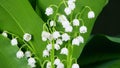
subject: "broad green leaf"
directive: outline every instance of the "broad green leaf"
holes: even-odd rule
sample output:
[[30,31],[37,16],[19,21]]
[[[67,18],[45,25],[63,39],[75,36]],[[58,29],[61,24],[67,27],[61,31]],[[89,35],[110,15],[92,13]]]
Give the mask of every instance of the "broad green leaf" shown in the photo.
[[104,61],[116,59],[120,59],[120,53],[119,55],[120,49],[120,45],[119,47],[120,43],[116,42],[115,39],[116,37],[112,37],[110,38],[114,38],[114,41],[109,40],[111,39],[106,38],[111,36],[101,35],[94,35],[96,36],[92,36],[92,37],[85,47],[80,57],[79,58],[78,63],[79,61],[79,63],[83,68],[89,66],[87,65],[91,65],[91,68],[92,68],[92,65],[95,64],[96,65],[98,63],[104,63]]
[[42,62],[42,52],[45,47],[46,43],[43,43],[41,38],[41,34],[42,32],[40,31],[44,30],[41,28],[43,28],[42,24],[43,26],[43,22],[39,17],[34,11],[32,7],[28,1],[29,0],[0,0],[0,30],[3,31],[5,30],[18,36],[19,36],[19,38],[23,39],[23,37],[24,33],[28,33],[32,35],[32,40],[29,42],[27,43],[32,44],[32,47],[34,47],[35,52],[37,55],[41,60]]
[[0,36],[0,68],[30,68],[27,64],[27,58],[23,57],[25,58],[20,59],[19,60],[16,56],[16,54],[19,49],[17,46],[13,46],[10,44],[10,40],[9,39],[4,37],[1,35]]
[[[84,18],[85,24],[88,28],[88,32],[86,34],[82,35],[84,38],[86,43],[86,41],[87,41],[90,34],[95,21],[97,17],[105,5],[107,4],[108,0],[76,0],[76,7],[73,17],[76,15],[74,14],[76,14],[82,10],[84,6],[88,6],[92,8],[91,9],[95,12],[96,18],[94,19],[89,20],[87,17],[87,9],[85,12],[82,16],[83,20]],[[45,16],[45,10],[48,6],[49,8],[49,5],[53,5],[53,4],[57,5],[62,1],[64,0],[49,0],[50,1],[46,0],[37,0],[38,4],[37,4],[39,7],[40,12],[41,10],[41,15],[40,15],[43,20],[46,21],[47,19],[53,17],[51,16],[47,18],[47,16]],[[78,46],[74,47],[73,57],[75,58],[78,58],[80,55],[85,45],[85,43],[83,44],[78,47],[76,47]],[[62,6],[60,9],[60,13],[64,14],[64,8],[66,7]],[[56,30],[57,28],[57,30],[61,30],[61,26],[57,26]],[[73,33],[70,34],[73,36]],[[65,0],[66,1],[68,0]],[[75,31],[76,33],[76,30]]]

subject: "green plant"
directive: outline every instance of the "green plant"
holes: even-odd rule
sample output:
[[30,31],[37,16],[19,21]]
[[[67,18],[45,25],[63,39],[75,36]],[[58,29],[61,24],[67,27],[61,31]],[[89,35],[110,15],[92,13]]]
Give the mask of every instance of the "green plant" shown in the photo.
[[[82,65],[89,64],[90,63],[82,62],[78,63],[77,60],[81,54],[89,38],[92,28],[97,17],[105,5],[107,4],[108,0],[76,0],[76,2],[69,3],[71,5],[68,5],[68,1],[68,0],[40,0],[18,0],[12,1],[14,0],[10,0],[4,1],[6,0],[0,0],[0,29],[1,33],[0,38],[0,60],[4,61],[0,65],[0,67],[9,68],[7,67],[16,68],[18,67],[23,68],[27,68],[33,67],[40,68],[46,68],[46,66],[48,66],[47,68],[55,68],[56,66],[59,68],[59,66],[63,66],[66,68],[74,68],[74,66],[78,66],[79,63],[82,67]],[[53,62],[57,59],[58,62],[59,60],[59,65]],[[23,56],[25,55],[26,57]],[[7,65],[5,64],[8,63]]]

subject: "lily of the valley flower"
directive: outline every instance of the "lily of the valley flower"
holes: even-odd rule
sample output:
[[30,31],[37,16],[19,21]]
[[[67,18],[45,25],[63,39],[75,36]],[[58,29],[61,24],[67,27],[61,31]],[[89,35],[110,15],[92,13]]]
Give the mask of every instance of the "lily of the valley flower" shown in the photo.
[[55,44],[54,47],[57,51],[58,50],[60,49],[60,46],[57,44]]
[[20,59],[20,57],[21,59],[24,55],[23,51],[19,50],[16,54],[16,57]]
[[54,11],[53,12],[53,8],[49,7],[47,8],[46,9],[45,14],[48,16],[52,15]]
[[73,22],[73,26],[79,26],[80,24],[79,20],[78,19],[74,19]]
[[49,52],[52,48],[52,44],[48,44],[46,47]]
[[78,64],[77,65],[76,63],[72,65],[72,68],[80,68]]
[[47,62],[46,68],[51,68],[51,62]]
[[58,64],[57,67],[58,68],[64,68],[64,64],[62,62]]
[[8,37],[8,35],[6,31],[3,31],[2,36],[7,37]]
[[85,26],[81,26],[79,29],[80,33],[86,33],[87,31],[87,27]]
[[54,33],[52,34],[54,39],[56,39],[60,37],[60,33],[58,31],[54,31],[56,32],[52,32]]
[[14,46],[18,44],[18,42],[16,38],[13,38],[11,41],[11,45]]
[[56,44],[62,45],[63,43],[61,39],[57,39],[56,42]]
[[49,51],[48,50],[44,50],[43,53],[43,57],[48,57],[49,55]]
[[51,26],[56,26],[55,21],[50,21],[50,26],[53,27]]
[[62,47],[60,54],[68,55],[68,50],[65,46],[63,49]]
[[55,65],[59,65],[61,63],[60,59],[56,58],[58,59],[55,59],[54,63]]
[[36,67],[35,63],[36,63],[35,59],[31,57],[31,58],[28,59],[28,65],[30,65],[32,67]]
[[24,40],[28,42],[28,40],[29,42],[32,38],[31,34],[27,33],[25,33],[23,37]]
[[66,41],[70,40],[70,36],[66,33],[65,33],[63,34],[62,35],[62,41]]
[[79,36],[75,38],[72,40],[72,45],[76,45],[79,46],[81,44],[79,43],[84,43],[84,38],[81,36]]
[[43,41],[47,41],[47,38],[48,40],[51,34],[49,32],[45,31],[43,31],[42,34],[42,39]]
[[88,14],[88,18],[90,19],[95,17],[95,15],[94,11],[89,11]]
[[64,12],[67,14],[65,15],[70,15],[71,13],[71,9],[68,7],[67,6],[64,10]]
[[26,57],[31,57],[31,52],[30,51],[26,51],[25,54]]

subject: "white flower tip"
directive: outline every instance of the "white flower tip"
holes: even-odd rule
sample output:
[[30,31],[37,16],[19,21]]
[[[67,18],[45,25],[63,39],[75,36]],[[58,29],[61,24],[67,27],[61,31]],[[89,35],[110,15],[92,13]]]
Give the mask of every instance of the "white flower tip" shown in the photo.
[[60,33],[58,31],[54,31],[56,32],[52,32],[54,33],[52,34],[54,39],[56,39],[60,37]]
[[26,51],[25,54],[26,57],[31,57],[31,52],[30,51]]
[[28,65],[30,65],[32,67],[36,67],[35,62],[36,64],[36,60],[35,59],[31,57],[31,58],[28,59]]
[[23,39],[28,42],[28,40],[29,42],[32,38],[31,34],[27,33],[26,32],[23,36]]
[[76,63],[72,65],[72,68],[80,68],[78,64],[77,65]]
[[11,41],[11,45],[14,46],[18,44],[18,42],[16,38],[13,38]]
[[62,35],[62,41],[66,41],[70,40],[70,36],[66,33],[65,33],[63,34]]
[[21,59],[24,55],[23,51],[19,50],[16,54],[16,57],[20,59],[20,57]]
[[48,50],[44,50],[43,53],[43,57],[48,57],[49,55],[49,51]]
[[58,50],[60,49],[60,46],[57,44],[55,44],[54,47],[57,51]]
[[79,26],[80,24],[79,20],[78,19],[74,19],[73,22],[73,26]]
[[2,36],[7,37],[8,37],[8,35],[6,31],[3,31],[2,34]]
[[86,33],[87,31],[87,27],[85,26],[81,26],[79,30],[81,34],[82,33]]
[[70,15],[72,10],[68,7],[67,6],[64,10],[64,12],[67,14],[65,15]]
[[95,15],[94,11],[89,11],[88,14],[88,18],[90,19],[95,17]]
[[55,26],[56,26],[56,25],[55,21],[50,21],[50,27]]
[[55,65],[59,65],[60,61],[61,63],[60,59],[56,58],[58,59],[55,59],[54,63]]
[[54,11],[53,12],[53,8],[49,7],[47,8],[46,9],[45,14],[48,16],[52,15]]

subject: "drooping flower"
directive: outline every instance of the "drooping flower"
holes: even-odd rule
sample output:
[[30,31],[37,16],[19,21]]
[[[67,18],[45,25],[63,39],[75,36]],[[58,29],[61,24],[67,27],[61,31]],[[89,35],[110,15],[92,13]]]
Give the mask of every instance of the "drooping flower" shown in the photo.
[[79,29],[80,33],[86,33],[87,31],[87,27],[85,26],[81,26]]
[[47,8],[46,9],[45,14],[48,16],[52,15],[54,11],[53,12],[53,8],[49,7]]
[[28,59],[28,65],[30,65],[32,67],[36,67],[35,63],[36,63],[35,59],[31,57]]
[[26,51],[25,54],[26,57],[31,57],[31,52],[30,51]]
[[46,48],[47,48],[47,49],[49,52],[52,48],[52,44],[48,44]]
[[28,42],[28,40],[29,42],[32,38],[31,34],[27,33],[25,33],[23,37],[24,40]]
[[46,68],[51,68],[51,62],[47,62]]
[[80,68],[78,64],[77,65],[76,63],[72,65],[72,68]]
[[16,38],[13,38],[11,41],[11,45],[14,46],[18,44],[18,42]]
[[65,46],[63,49],[62,47],[60,54],[68,55],[68,50]]
[[67,6],[64,10],[64,12],[67,14],[65,15],[70,15],[71,13],[71,9],[68,7]]
[[54,31],[56,32],[52,32],[54,33],[52,34],[54,39],[56,39],[60,37],[60,33],[58,31]]
[[43,53],[43,57],[48,57],[49,55],[49,51],[48,50],[44,50]]
[[57,51],[58,50],[60,49],[60,46],[57,44],[55,44],[54,47]]
[[8,35],[6,31],[3,31],[2,36],[7,37],[8,37]]
[[80,42],[79,43],[79,39],[75,38],[72,40],[72,45],[76,45],[79,46]]
[[62,45],[63,43],[61,39],[57,39],[56,42],[56,44]]
[[56,26],[55,21],[51,20],[53,21],[50,21],[50,26],[53,27],[51,26]]
[[48,39],[49,39],[49,38],[51,34],[50,33],[46,31],[42,31],[42,40],[45,41]]
[[59,63],[57,66],[57,68],[64,68],[64,64],[63,63]]
[[78,36],[77,39],[78,39],[80,43],[84,43],[84,38],[82,36]]
[[16,54],[16,57],[20,59],[20,57],[21,59],[24,55],[23,51],[19,50]]
[[95,15],[94,11],[89,11],[88,14],[88,18],[90,19],[95,17]]
[[63,34],[62,35],[62,41],[66,41],[70,40],[70,36],[66,33],[65,33]]
[[59,15],[58,20],[58,22],[62,23],[66,21],[68,21],[65,15]]
[[79,20],[78,19],[74,19],[73,22],[73,26],[79,26],[80,24]]
[[59,63],[61,63],[60,59],[56,58],[58,59],[55,59],[54,63],[55,65],[59,65]]
[[69,0],[68,3],[68,7],[72,10],[74,10],[76,6],[74,2]]
[[72,32],[73,28],[73,27],[69,25],[70,26],[65,27],[65,32]]

